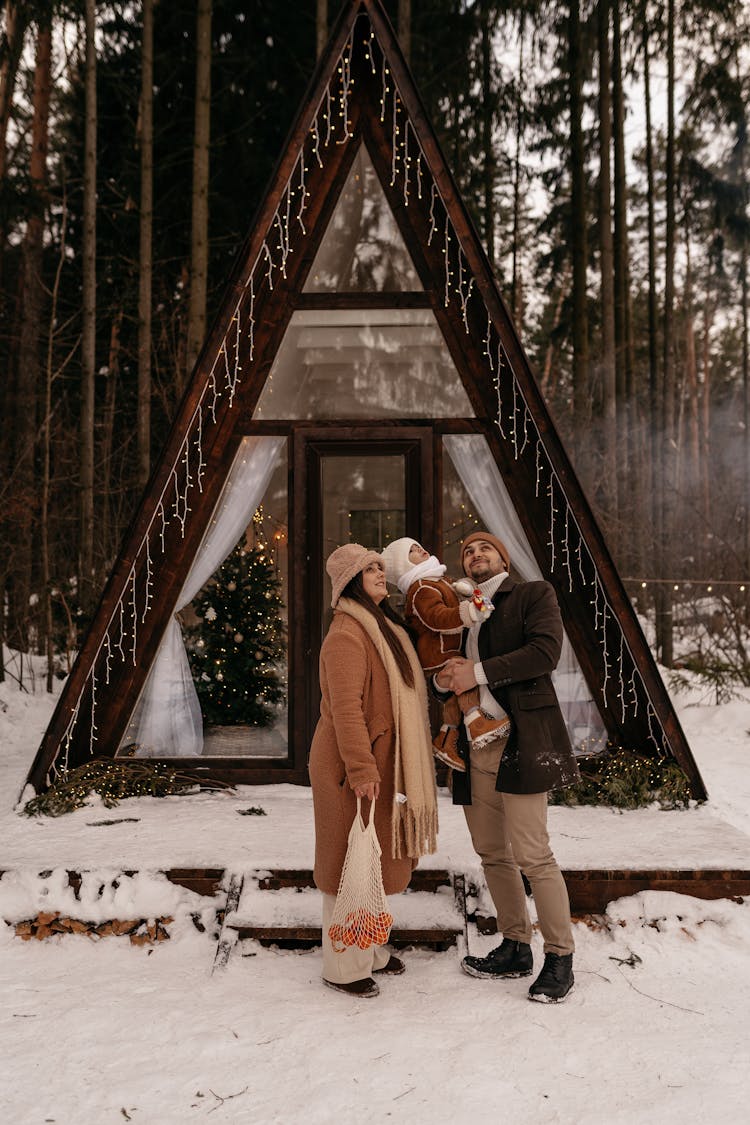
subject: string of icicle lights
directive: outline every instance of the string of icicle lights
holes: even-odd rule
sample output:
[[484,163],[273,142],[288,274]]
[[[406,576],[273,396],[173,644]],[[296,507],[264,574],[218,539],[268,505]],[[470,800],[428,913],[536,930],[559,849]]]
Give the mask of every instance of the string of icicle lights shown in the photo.
[[[315,163],[321,169],[332,146],[347,144],[354,136],[351,129],[352,63],[355,50],[363,50],[365,63],[380,82],[380,122],[391,131],[391,187],[400,190],[405,205],[429,198],[427,242],[440,244],[444,261],[444,303],[457,303],[466,333],[470,333],[469,312],[487,318],[483,352],[497,397],[497,423],[501,437],[510,444],[516,461],[533,453],[536,470],[536,496],[546,497],[551,573],[563,571],[570,590],[588,587],[603,664],[601,695],[608,706],[619,708],[621,721],[645,708],[650,739],[660,757],[667,754],[654,708],[556,472],[549,459],[524,394],[515,377],[490,312],[477,287],[439,187],[434,180],[419,139],[407,115],[390,66],[365,13],[360,13],[340,54],[331,79],[312,114],[306,137],[252,266],[248,268],[222,340],[204,379],[197,403],[121,589],[48,772],[48,783],[68,771],[69,753],[80,717],[82,700],[88,696],[88,745],[93,756],[98,742],[97,711],[100,687],[110,683],[113,661],[137,663],[139,630],[153,607],[154,566],[165,553],[167,527],[175,524],[184,538],[193,498],[203,491],[205,472],[204,439],[217,423],[217,408],[232,408],[240,382],[252,368],[255,350],[255,301],[263,284],[271,291],[279,278],[287,278],[287,263],[297,241],[307,235],[305,216],[309,206],[308,173]],[[246,371],[240,361],[244,349]]]

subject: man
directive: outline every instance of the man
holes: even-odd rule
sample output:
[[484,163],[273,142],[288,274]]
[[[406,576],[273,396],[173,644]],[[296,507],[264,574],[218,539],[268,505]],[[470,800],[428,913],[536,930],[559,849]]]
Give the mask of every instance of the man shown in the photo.
[[529,878],[544,942],[545,964],[528,992],[531,1000],[561,1003],[570,992],[574,981],[572,965],[574,947],[567,888],[550,846],[547,830],[547,791],[575,783],[579,776],[568,734],[550,676],[559,659],[562,640],[561,618],[553,587],[545,581],[515,582],[509,575],[509,556],[503,542],[483,530],[469,535],[462,544],[462,569],[495,608],[487,620],[471,626],[466,636],[465,657],[454,657],[434,679],[436,688],[457,693],[479,684],[481,706],[491,717],[506,712],[512,719],[514,729],[505,748],[469,749],[465,743],[466,773],[453,773],[453,802],[463,806],[474,848],[479,854],[504,941],[485,957],[465,956],[461,967],[471,976],[494,979],[528,976],[532,973],[531,926],[521,871]]

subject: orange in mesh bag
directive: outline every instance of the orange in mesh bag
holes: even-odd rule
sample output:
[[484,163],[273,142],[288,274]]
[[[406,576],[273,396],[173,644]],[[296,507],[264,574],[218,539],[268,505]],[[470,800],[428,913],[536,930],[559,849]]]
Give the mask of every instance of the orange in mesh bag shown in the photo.
[[381,849],[374,827],[374,799],[371,803],[369,820],[365,826],[361,811],[361,799],[357,798],[357,811],[349,835],[348,844],[332,918],[328,933],[335,951],[342,952],[347,948],[355,945],[362,949],[387,943],[394,919],[387,909],[387,901],[382,880]]

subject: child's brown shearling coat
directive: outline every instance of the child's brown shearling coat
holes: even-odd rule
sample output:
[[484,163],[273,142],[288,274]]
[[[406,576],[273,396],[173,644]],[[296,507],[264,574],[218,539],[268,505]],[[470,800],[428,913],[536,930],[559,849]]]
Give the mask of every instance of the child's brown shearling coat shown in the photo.
[[417,635],[417,650],[421,665],[426,673],[434,672],[453,656],[461,656],[463,625],[459,608],[459,598],[452,585],[445,579],[418,579],[409,587],[404,610],[404,615],[407,622]]

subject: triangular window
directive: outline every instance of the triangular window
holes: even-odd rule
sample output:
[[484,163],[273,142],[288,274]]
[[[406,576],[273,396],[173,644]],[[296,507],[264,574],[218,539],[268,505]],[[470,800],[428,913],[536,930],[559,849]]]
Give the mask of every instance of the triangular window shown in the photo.
[[321,244],[304,288],[304,292],[328,292],[337,291],[360,292],[417,291],[423,289],[367,151],[362,144],[356,156]]

